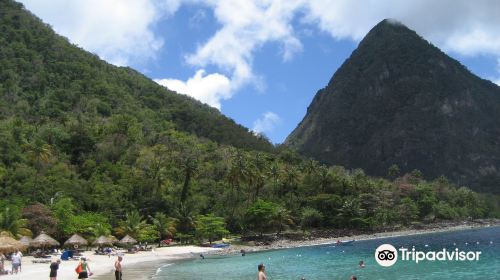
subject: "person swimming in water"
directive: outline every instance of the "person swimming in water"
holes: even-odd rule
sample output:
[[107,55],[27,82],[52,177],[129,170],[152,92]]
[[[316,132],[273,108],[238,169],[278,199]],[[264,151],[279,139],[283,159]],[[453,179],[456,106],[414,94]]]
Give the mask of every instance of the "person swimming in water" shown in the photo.
[[359,263],[359,267],[364,268],[365,266],[365,264],[363,260],[362,259]]
[[202,254],[200,254],[200,257],[203,259],[205,259],[205,256]]

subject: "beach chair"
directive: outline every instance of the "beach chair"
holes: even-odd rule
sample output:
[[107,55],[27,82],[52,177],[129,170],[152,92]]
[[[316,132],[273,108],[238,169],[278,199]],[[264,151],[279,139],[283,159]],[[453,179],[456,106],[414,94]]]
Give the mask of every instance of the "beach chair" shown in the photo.
[[33,258],[32,263],[37,264],[44,264],[51,263],[51,260],[49,259],[34,259]]

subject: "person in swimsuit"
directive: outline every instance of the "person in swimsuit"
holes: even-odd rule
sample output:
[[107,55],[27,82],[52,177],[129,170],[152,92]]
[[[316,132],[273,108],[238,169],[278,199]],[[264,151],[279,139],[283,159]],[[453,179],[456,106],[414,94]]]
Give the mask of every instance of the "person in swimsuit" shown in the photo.
[[86,263],[86,258],[81,258],[80,264],[82,269],[82,270],[79,274],[78,279],[86,279],[90,276],[88,275],[92,275],[90,268],[87,262]]
[[50,276],[49,274],[50,280],[56,280],[57,278],[57,270],[59,269],[59,265],[61,261],[59,260],[56,261],[51,263],[50,268]]
[[121,256],[118,256],[118,259],[116,260],[114,265],[115,269],[115,279],[118,280],[122,280],[122,268],[121,264],[122,258]]
[[263,265],[262,263],[258,265],[258,280],[267,280],[267,277],[265,273],[265,268],[264,263]]

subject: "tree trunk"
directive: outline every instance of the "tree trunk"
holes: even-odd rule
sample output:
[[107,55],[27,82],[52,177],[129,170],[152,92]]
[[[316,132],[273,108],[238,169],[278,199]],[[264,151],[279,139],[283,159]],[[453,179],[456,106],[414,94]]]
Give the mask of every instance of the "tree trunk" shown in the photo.
[[190,179],[191,179],[191,169],[187,168],[189,169],[186,169],[185,179],[184,182],[181,195],[181,201],[183,204],[186,200],[188,195]]

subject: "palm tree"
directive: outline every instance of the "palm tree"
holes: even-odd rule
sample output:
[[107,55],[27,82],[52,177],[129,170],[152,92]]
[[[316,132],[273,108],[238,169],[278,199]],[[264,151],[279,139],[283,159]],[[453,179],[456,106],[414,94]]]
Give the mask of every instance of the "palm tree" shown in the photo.
[[175,210],[175,214],[178,220],[178,230],[183,233],[188,233],[195,229],[195,216],[191,206],[185,203],[180,203],[178,209]]
[[302,171],[306,173],[308,175],[314,174],[318,169],[319,166],[317,161],[310,159],[304,163],[302,167]]
[[52,156],[52,147],[48,144],[46,144],[42,139],[36,138],[31,142],[26,143],[22,146],[27,150],[27,154],[29,158],[34,164],[36,169],[39,170],[43,167],[43,165],[49,162]]
[[149,148],[147,147],[141,150],[139,156],[137,160],[137,164],[142,170],[145,176],[150,178],[154,182],[154,186],[152,189],[152,195],[157,195],[161,189],[162,184],[164,181],[166,176],[165,175],[171,161],[171,155],[166,146],[159,144]]
[[269,168],[268,173],[269,177],[272,178],[273,184],[273,194],[275,195],[279,195],[279,188],[278,190],[279,184],[278,186],[280,175],[280,169],[278,164],[277,163],[273,163]]
[[235,189],[239,191],[240,189],[241,184],[249,180],[250,175],[247,166],[248,165],[245,157],[239,152],[238,152],[233,158],[229,171],[227,178],[227,179],[233,190]]
[[191,152],[186,153],[182,156],[180,161],[182,170],[183,170],[184,176],[184,180],[182,189],[181,193],[180,202],[183,203],[186,201],[188,195],[190,183],[193,175],[196,170],[198,166],[198,161],[197,154],[191,151]]
[[339,213],[338,215],[341,219],[342,217],[343,222],[349,226],[351,225],[352,218],[353,219],[359,217],[362,215],[363,211],[360,206],[359,200],[355,198],[349,198],[349,197],[344,200],[343,206],[339,209]]
[[332,181],[331,174],[330,175],[328,168],[325,166],[323,165],[319,167],[319,173],[318,171],[319,178],[319,182],[321,189],[321,190],[323,193],[325,192],[328,185],[330,185],[331,181]]
[[39,175],[44,165],[48,163],[52,157],[52,149],[50,145],[45,143],[44,141],[36,137],[32,142],[24,143],[23,147],[26,151],[27,155],[34,165],[36,170],[34,181],[34,190],[32,193],[32,201],[36,201],[38,190],[37,188]]
[[157,245],[161,246],[161,240],[162,240],[167,237],[172,237],[174,236],[176,231],[175,224],[176,221],[165,214],[160,212],[156,212],[154,217],[150,215],[150,218],[152,221],[156,229],[159,234],[159,244]]
[[253,192],[253,196],[247,201],[250,202],[250,200],[256,201],[259,197],[260,191],[264,186],[266,181],[266,170],[267,168],[265,160],[261,153],[256,153],[249,172],[249,181],[250,185],[254,188]]
[[289,204],[292,204],[293,200],[293,196],[296,195],[297,191],[297,187],[299,180],[299,173],[296,167],[287,164],[283,170],[282,171],[282,175],[283,179],[282,180],[283,184],[282,186],[281,195],[285,196],[287,193],[289,196]]
[[248,182],[250,178],[250,174],[247,161],[245,157],[239,152],[237,152],[233,159],[227,176],[227,180],[231,187],[231,192],[233,199],[233,203],[231,212],[230,216],[233,218],[236,206],[239,202],[240,198],[241,185],[246,182]]
[[127,234],[133,237],[137,237],[139,233],[147,224],[146,222],[137,210],[135,210],[126,214],[125,218],[126,219],[118,223],[120,224],[120,225],[116,232],[120,234],[118,235],[127,235]]
[[288,226],[293,224],[293,220],[290,211],[285,208],[285,207],[281,206],[277,207],[277,208],[272,220],[273,225],[278,228],[278,234],[282,234],[280,233]]
[[31,236],[32,232],[27,228],[27,219],[20,219],[19,213],[15,211],[8,207],[5,207],[3,211],[0,214],[0,231],[5,231],[11,234],[16,237],[22,235],[27,236]]

